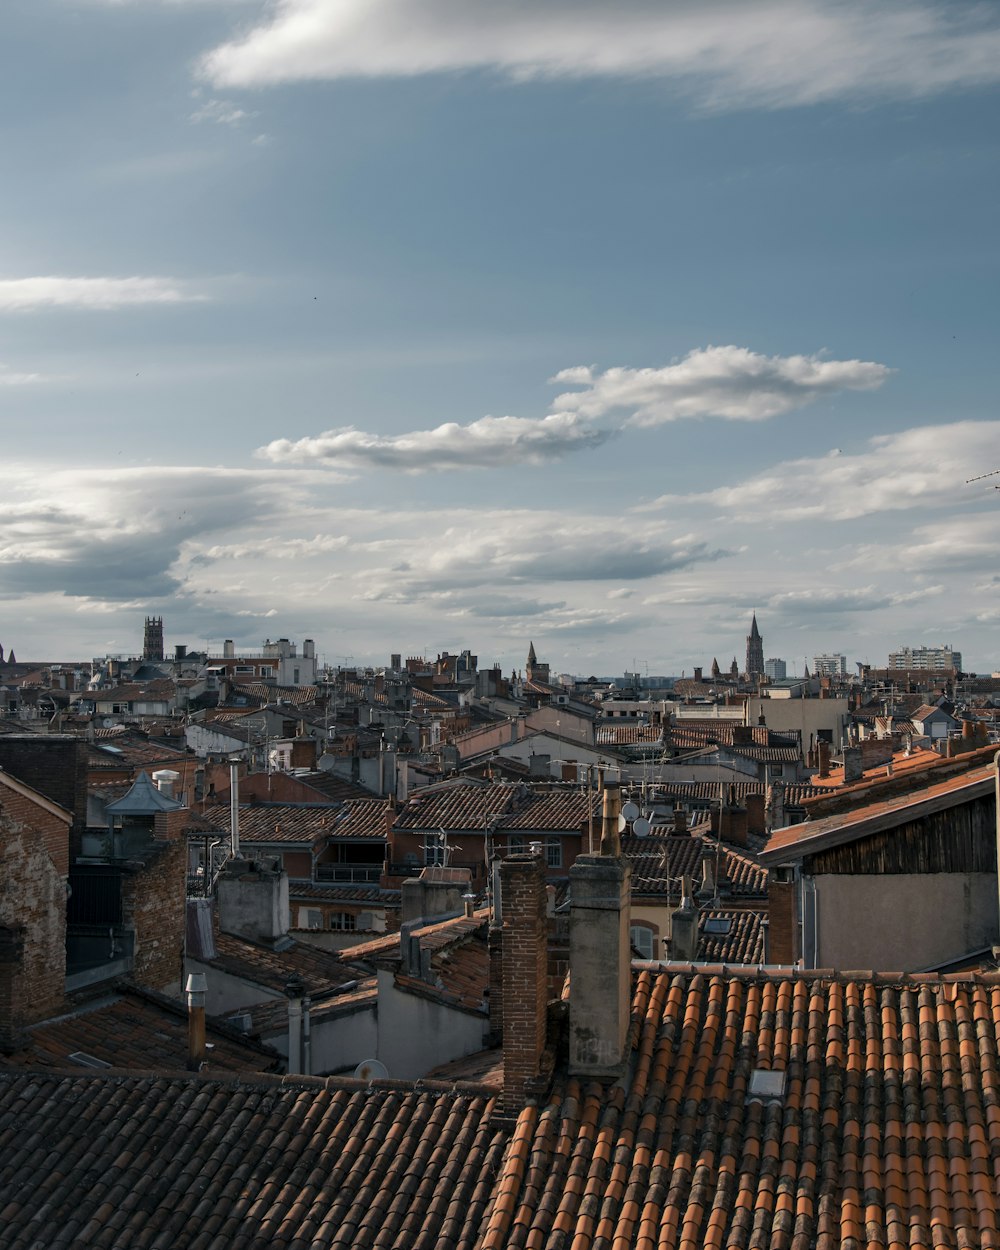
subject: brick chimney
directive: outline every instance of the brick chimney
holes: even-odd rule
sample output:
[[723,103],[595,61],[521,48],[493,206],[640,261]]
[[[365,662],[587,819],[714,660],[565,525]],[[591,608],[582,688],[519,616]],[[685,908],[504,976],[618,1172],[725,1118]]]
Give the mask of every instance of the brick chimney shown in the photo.
[[766,803],[765,794],[747,794],[744,799],[744,804],[747,814],[747,830],[750,835],[765,836],[766,832],[765,813]]
[[621,855],[617,836],[618,788],[610,786],[605,789],[605,826],[599,855],[579,855],[570,870],[571,917],[570,928],[570,1044],[569,1065],[571,1074],[601,1080],[613,1080],[620,1076],[625,1062],[631,1003],[631,953],[629,935],[630,864]]
[[676,805],[673,810],[673,822],[671,832],[675,836],[688,836],[687,813],[686,809]]
[[831,755],[830,744],[825,741],[821,740],[818,744],[819,777],[824,779],[830,777],[830,759]]
[[540,856],[526,853],[509,855],[500,863],[501,917],[501,1019],[504,1065],[503,1109],[509,1114],[516,1113],[529,1095],[529,1087],[540,1076],[547,1037],[547,894],[544,862]]

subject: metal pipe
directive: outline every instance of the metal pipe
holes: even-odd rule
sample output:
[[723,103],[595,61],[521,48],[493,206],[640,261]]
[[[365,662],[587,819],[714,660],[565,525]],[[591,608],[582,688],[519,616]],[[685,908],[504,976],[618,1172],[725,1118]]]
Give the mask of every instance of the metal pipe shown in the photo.
[[239,831],[239,760],[230,760],[231,797],[230,805],[231,827],[231,846],[233,859],[238,859],[240,854]]
[[205,1008],[207,988],[207,981],[204,973],[190,973],[187,979],[185,989],[188,1008],[188,1051],[187,1068],[192,1071],[199,1071],[205,1061],[206,1049],[206,1012]]
[[302,1074],[311,1076],[311,1020],[310,1013],[311,1001],[308,995],[304,995],[302,1002]]

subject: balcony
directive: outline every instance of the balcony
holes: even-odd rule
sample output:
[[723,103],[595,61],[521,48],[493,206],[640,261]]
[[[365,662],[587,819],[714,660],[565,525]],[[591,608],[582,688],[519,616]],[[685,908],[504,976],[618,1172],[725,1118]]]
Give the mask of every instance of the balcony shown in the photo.
[[379,884],[383,869],[383,863],[376,864],[319,864],[314,867],[314,882],[324,884],[330,883],[339,884]]

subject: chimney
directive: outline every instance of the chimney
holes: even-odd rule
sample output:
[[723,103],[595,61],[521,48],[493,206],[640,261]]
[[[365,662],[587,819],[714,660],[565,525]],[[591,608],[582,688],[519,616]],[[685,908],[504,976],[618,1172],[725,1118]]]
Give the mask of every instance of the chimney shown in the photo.
[[702,875],[702,883],[698,894],[709,899],[714,898],[716,891],[716,852],[714,848],[706,846],[702,853],[701,861]]
[[[864,775],[864,765],[861,746],[855,747],[845,747],[843,751],[844,779],[845,784],[861,780]],[[825,747],[827,760],[829,763],[829,745],[822,741],[820,745],[821,757]],[[826,774],[829,775],[829,768]]]
[[531,1085],[540,1075],[547,1037],[547,895],[544,865],[540,857],[529,854],[513,854],[500,863],[502,933],[501,938],[502,1031],[504,1066],[504,1109],[509,1114],[515,1113],[525,1102]]
[[768,786],[766,809],[767,823],[769,831],[786,827],[787,821],[785,809],[785,788],[784,783],[777,781]]
[[621,797],[620,784],[616,782],[606,782],[603,797],[602,830],[600,856],[618,858],[621,854],[621,849],[619,825],[621,810]]
[[680,806],[675,806],[673,810],[673,822],[671,832],[673,836],[688,836],[687,815],[686,809]]
[[199,1071],[204,1063],[206,1055],[206,1006],[207,980],[204,973],[190,973],[187,978],[185,989],[188,1011],[188,1051],[187,1068],[191,1071]]
[[728,804],[720,810],[719,835],[721,839],[735,845],[747,847],[748,812],[745,807]]
[[223,658],[235,658],[235,652],[234,641],[231,639],[225,639],[223,646]]
[[290,919],[288,877],[283,871],[237,859],[230,859],[218,878],[217,889],[219,923],[221,931],[269,946],[288,933]]
[[747,830],[749,834],[764,837],[766,833],[765,813],[766,799],[764,794],[747,794],[744,799],[744,804],[747,814]]
[[162,769],[152,773],[152,779],[160,793],[171,800],[175,797],[174,790],[175,784],[180,778],[180,774],[174,770],[166,769]]
[[617,828],[620,794],[616,785],[605,789],[604,824],[600,855],[579,855],[570,869],[570,1074],[600,1080],[613,1080],[620,1076],[625,1062],[631,1003],[631,953],[629,937],[630,865],[621,855]]
[[404,879],[401,890],[401,922],[420,920],[427,923],[437,919],[459,915],[463,913],[463,896],[471,891],[471,872],[467,868],[432,867],[422,869],[419,877]]
[[682,878],[682,897],[680,907],[670,913],[669,928],[669,956],[672,961],[692,962],[697,958],[699,912],[693,896],[690,877],[686,875]]
[[303,1022],[303,1000],[305,996],[305,986],[300,977],[293,973],[289,978],[284,987],[288,1002],[288,1044],[287,1071],[289,1075],[302,1073],[304,1069],[302,1062]]
[[821,740],[818,744],[819,778],[827,778],[830,776],[830,744],[825,741]]
[[696,682],[701,682],[703,679],[703,667],[695,667],[693,671],[694,672],[693,679]]

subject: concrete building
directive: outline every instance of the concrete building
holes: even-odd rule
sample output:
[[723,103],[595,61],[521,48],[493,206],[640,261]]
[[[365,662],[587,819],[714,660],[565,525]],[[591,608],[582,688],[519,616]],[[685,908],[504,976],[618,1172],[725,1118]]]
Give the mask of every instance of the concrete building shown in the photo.
[[813,674],[820,677],[827,676],[841,676],[847,674],[847,661],[846,656],[840,653],[828,653],[814,656],[813,667]]
[[937,672],[951,669],[962,671],[962,659],[961,652],[954,650],[949,643],[936,647],[902,647],[889,655],[888,665],[889,669],[904,670],[917,669]]
[[764,672],[770,681],[778,681],[785,680],[787,676],[787,665],[785,660],[778,658],[768,658],[764,664]]

